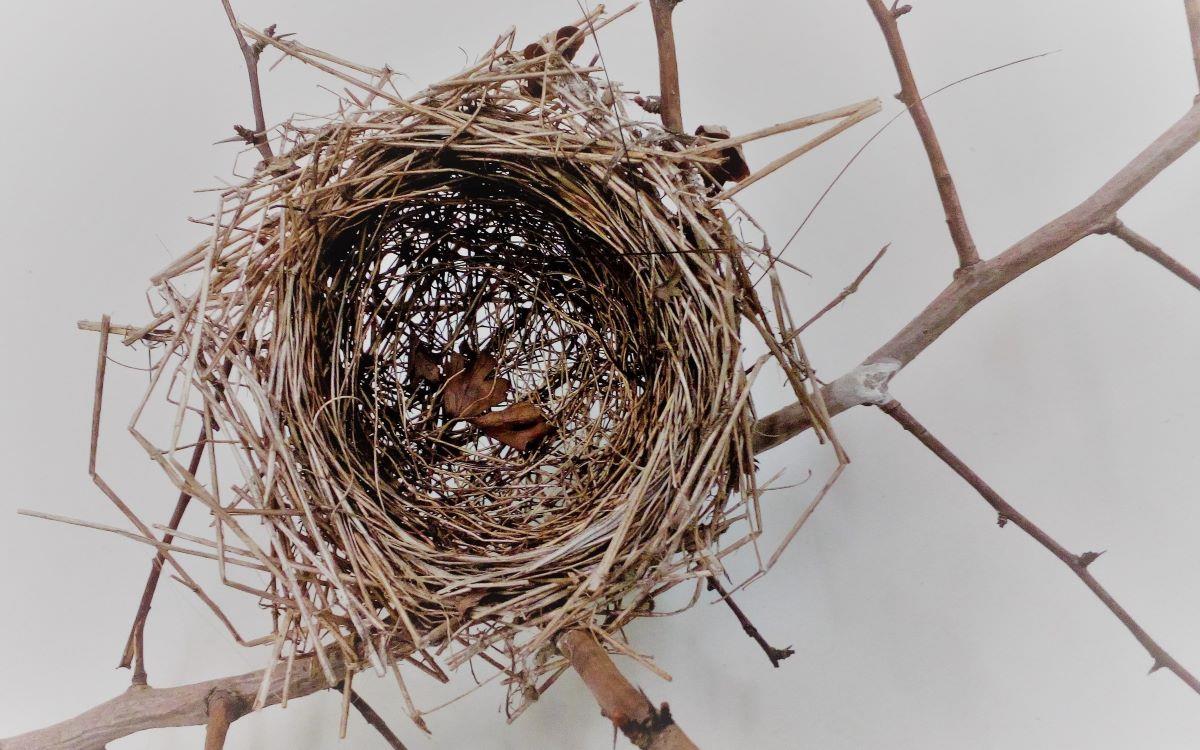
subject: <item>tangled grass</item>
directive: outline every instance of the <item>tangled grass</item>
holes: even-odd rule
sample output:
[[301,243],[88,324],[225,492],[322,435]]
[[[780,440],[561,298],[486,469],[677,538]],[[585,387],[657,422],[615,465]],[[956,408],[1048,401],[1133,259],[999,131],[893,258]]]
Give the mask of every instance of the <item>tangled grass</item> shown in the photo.
[[[473,67],[410,98],[394,93],[390,72],[352,65],[319,51],[245,28],[254,40],[357,87],[325,123],[289,121],[276,128],[280,155],[237,186],[222,190],[210,237],[152,279],[160,305],[152,322],[126,336],[161,351],[145,402],[164,395],[178,408],[168,439],[148,438],[136,413],[131,431],[179,489],[205,505],[212,517],[212,539],[183,536],[163,551],[171,563],[185,552],[216,559],[224,583],[257,597],[273,617],[269,635],[242,643],[274,643],[273,664],[314,653],[333,682],[330,651],[348,663],[385,669],[405,660],[434,675],[477,658],[500,669],[518,703],[536,697],[563,668],[554,637],[571,628],[592,628],[614,651],[627,649],[613,634],[635,617],[652,614],[656,595],[691,581],[696,601],[706,577],[722,574],[722,558],[756,539],[760,529],[753,461],[751,382],[767,357],[745,367],[743,328],[757,332],[804,402],[810,403],[809,371],[780,298],[768,319],[750,275],[757,265],[777,293],[770,254],[736,237],[717,193],[736,169],[734,149],[712,149],[715,136],[675,136],[629,114],[627,95],[599,68],[570,62],[583,40],[608,22],[595,13],[517,52],[509,31]],[[207,471],[177,459],[190,445],[208,455]],[[186,575],[185,580],[225,619],[214,601]]]

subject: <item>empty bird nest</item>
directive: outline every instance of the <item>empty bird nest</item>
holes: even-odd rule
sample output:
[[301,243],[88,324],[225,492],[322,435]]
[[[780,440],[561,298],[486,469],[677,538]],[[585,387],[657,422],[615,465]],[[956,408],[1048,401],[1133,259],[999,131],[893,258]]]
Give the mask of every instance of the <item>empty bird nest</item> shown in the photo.
[[[748,172],[736,147],[722,146],[717,130],[682,137],[657,127],[599,67],[571,62],[583,43],[607,22],[598,12],[523,48],[510,31],[467,70],[408,98],[395,93],[390,72],[353,65],[289,40],[245,29],[259,48],[274,48],[350,84],[336,115],[320,121],[291,119],[271,131],[277,154],[241,184],[221,190],[210,237],[154,277],[155,318],[125,338],[158,351],[146,402],[156,394],[177,409],[174,423],[149,431],[139,408],[131,431],[178,488],[211,512],[212,537],[180,536],[162,549],[182,579],[218,608],[176,561],[187,551],[217,561],[224,583],[255,596],[272,615],[270,634],[243,643],[274,643],[274,662],[314,654],[334,682],[334,662],[385,669],[407,659],[437,673],[479,657],[499,668],[517,698],[532,698],[562,666],[554,638],[570,628],[590,628],[613,650],[625,649],[616,631],[651,610],[656,595],[679,584],[722,575],[722,558],[759,536],[750,384],[768,358],[780,364],[802,403],[812,403],[809,372],[780,298],[765,312],[754,282],[777,291],[770,252],[741,237],[753,223],[719,191]],[[767,354],[744,364],[746,349]]]

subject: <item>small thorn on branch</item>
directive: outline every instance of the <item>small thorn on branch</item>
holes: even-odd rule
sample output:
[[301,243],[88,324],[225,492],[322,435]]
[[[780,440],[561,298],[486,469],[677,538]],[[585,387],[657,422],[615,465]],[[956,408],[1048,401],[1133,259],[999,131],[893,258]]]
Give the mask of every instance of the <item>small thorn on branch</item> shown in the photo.
[[893,3],[890,10],[891,14],[894,19],[898,18],[912,11],[912,6],[907,4],[899,7],[897,3]]
[[1104,554],[1105,550],[1099,552],[1089,551],[1078,556],[1078,562],[1080,566],[1086,568],[1103,554]]
[[1103,586],[1087,569],[1087,565],[1102,553],[1089,552],[1079,556],[1074,555],[1031,520],[1013,507],[945,445],[939,440],[895,399],[887,403],[880,405],[880,409],[891,417],[972,487],[988,505],[1000,514],[1002,525],[1009,520],[1067,566],[1130,632],[1155,661],[1151,672],[1165,666],[1193,691],[1200,693],[1200,681],[1164,649]]

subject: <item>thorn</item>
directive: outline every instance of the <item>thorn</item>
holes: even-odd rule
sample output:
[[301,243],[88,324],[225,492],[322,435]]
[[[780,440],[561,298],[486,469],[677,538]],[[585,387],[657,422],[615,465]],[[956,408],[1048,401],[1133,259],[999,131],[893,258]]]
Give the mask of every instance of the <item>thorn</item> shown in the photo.
[[1077,557],[1077,561],[1082,567],[1086,568],[1099,557],[1107,551],[1103,550],[1099,552],[1088,551],[1082,554]]
[[1009,519],[1002,513],[998,515],[997,521],[999,528],[1004,528],[1008,522]]
[[1166,665],[1156,657],[1154,662],[1148,671],[1147,676],[1152,674],[1162,668]]
[[908,5],[898,6],[898,0],[892,3],[891,14],[894,19],[898,18],[912,11],[912,6]]

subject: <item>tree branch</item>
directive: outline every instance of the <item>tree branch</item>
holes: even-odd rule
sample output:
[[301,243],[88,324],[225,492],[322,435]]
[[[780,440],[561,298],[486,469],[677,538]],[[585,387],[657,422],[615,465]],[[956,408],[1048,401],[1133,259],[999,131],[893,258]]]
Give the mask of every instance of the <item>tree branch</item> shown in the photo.
[[[125,668],[133,667],[132,684],[137,685],[147,685],[144,652],[144,637],[145,627],[165,560],[165,554],[160,550],[155,554],[151,566],[119,666]],[[168,528],[174,529],[178,528],[191,498],[190,492],[180,492],[176,505],[168,522]],[[205,430],[201,430],[188,465],[188,473],[195,477],[207,443]],[[162,539],[163,544],[171,544],[174,538],[172,532],[164,532]]]
[[[1118,210],[1159,174],[1200,141],[1200,103],[1197,104],[1086,200],[1033,232],[994,258],[977,264],[959,274],[934,300],[900,331],[863,361],[861,367],[895,362],[895,371],[902,369],[977,304],[1027,271],[1056,255],[1086,236],[1105,231]],[[755,452],[762,452],[780,444],[810,427],[805,410],[798,402],[761,418],[756,425]],[[830,416],[870,401],[856,400],[855,389],[843,387],[856,370],[821,388]]]
[[1156,642],[1090,573],[1088,567],[1102,553],[1088,552],[1078,555],[1073,554],[1012,506],[930,432],[896,400],[879,406],[976,490],[998,514],[1000,527],[1012,522],[1060,560],[1089,588],[1135,637],[1153,659],[1152,671],[1165,667],[1175,674],[1194,691],[1200,694],[1200,682],[1172,656]]
[[650,6],[656,38],[659,62],[660,92],[660,115],[665,129],[675,133],[683,133],[678,65],[673,29],[672,14],[675,7],[681,0],[650,0]]
[[634,745],[643,750],[699,750],[675,722],[666,703],[656,709],[643,692],[636,688],[621,675],[610,657],[589,632],[582,630],[572,630],[561,636],[557,643],[558,648],[569,661],[600,705],[602,715],[611,720]]
[[249,704],[241,696],[219,689],[211,693],[208,700],[208,721],[206,727],[204,750],[223,750],[226,737],[230,726],[236,719],[245,714]]
[[[350,688],[349,702],[360,714],[367,723],[379,733],[393,750],[408,750],[405,745],[391,729],[383,718],[354,690]],[[338,689],[345,689],[345,681],[337,685]]]
[[[211,698],[222,693],[234,709],[242,707],[229,721],[239,718],[253,702],[263,682],[264,670],[254,672],[170,688],[132,687],[122,694],[75,717],[54,725],[0,741],[0,750],[95,750],[119,739],[144,730],[167,727],[210,725]],[[286,693],[289,700],[302,697],[330,687],[314,657],[296,659]],[[277,668],[272,676],[263,706],[278,704],[284,696],[285,670]],[[346,666],[340,652],[330,652],[329,659],[334,672],[340,677],[345,674]]]
[[1105,227],[1104,231],[1119,238],[1136,251],[1143,254],[1163,267],[1194,288],[1200,291],[1200,277],[1146,238],[1126,226],[1120,219],[1115,218],[1109,226]]
[[241,30],[229,0],[221,0],[224,9],[244,59],[248,74],[255,125],[254,133],[243,133],[244,129],[235,128],[242,136],[256,147],[264,161],[271,161],[274,156],[266,136],[266,123],[263,109],[258,71],[258,62],[261,50],[249,44]]
[[708,589],[716,592],[732,612],[746,634],[759,645],[771,663],[773,667],[778,668],[781,661],[795,654],[794,650],[790,647],[780,649],[771,645],[733,599],[731,595],[716,578],[710,577],[707,581]]
[[910,10],[910,5],[898,8],[894,5],[890,8],[881,0],[867,0],[885,38],[901,85],[898,98],[907,107],[924,146],[935,180],[951,237],[957,253],[960,269],[966,269],[978,263],[980,259],[963,211],[957,190],[932,123],[918,89],[899,30],[897,19]]

